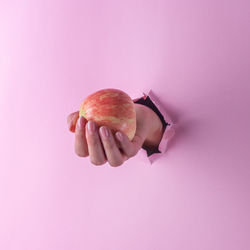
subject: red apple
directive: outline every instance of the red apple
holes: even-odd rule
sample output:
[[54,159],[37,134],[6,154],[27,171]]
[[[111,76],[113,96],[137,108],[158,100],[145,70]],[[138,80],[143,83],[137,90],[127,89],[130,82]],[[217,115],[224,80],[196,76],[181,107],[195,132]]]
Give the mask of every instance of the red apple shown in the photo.
[[124,92],[118,89],[102,89],[88,96],[82,103],[80,108],[79,115],[84,117],[88,120],[91,120],[97,123],[98,127],[102,126],[106,126],[110,128],[113,134],[118,131],[122,132],[128,136],[129,140],[132,140],[135,134],[136,128],[136,114],[133,100]]

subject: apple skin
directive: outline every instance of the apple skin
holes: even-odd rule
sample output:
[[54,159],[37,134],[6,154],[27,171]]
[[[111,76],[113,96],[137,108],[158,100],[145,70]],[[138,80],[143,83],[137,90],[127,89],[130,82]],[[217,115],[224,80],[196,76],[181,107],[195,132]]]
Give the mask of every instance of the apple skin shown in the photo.
[[82,116],[89,121],[91,120],[97,123],[98,127],[105,126],[109,127],[113,135],[118,131],[120,131],[127,135],[130,141],[132,140],[135,134],[136,128],[136,113],[133,101],[128,94],[118,89],[109,88],[100,90],[92,94],[85,98],[80,107],[79,116]]

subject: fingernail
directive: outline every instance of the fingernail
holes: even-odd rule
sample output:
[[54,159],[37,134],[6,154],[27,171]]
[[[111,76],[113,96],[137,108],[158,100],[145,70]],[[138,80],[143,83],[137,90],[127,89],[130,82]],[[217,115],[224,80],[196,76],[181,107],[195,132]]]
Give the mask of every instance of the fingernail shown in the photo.
[[88,128],[88,132],[91,134],[93,134],[95,131],[95,127],[96,129],[95,123],[92,121],[88,121],[87,128]]
[[116,135],[117,139],[121,142],[122,142],[123,138],[122,134],[119,132],[117,132]]
[[69,129],[71,128],[72,124],[72,120],[71,120],[68,125]]
[[103,138],[108,138],[109,136],[109,132],[107,128],[105,127],[101,127],[100,130],[101,136],[105,137]]
[[81,126],[83,122],[83,117],[81,115],[78,119],[77,123],[77,127],[80,128],[81,128]]

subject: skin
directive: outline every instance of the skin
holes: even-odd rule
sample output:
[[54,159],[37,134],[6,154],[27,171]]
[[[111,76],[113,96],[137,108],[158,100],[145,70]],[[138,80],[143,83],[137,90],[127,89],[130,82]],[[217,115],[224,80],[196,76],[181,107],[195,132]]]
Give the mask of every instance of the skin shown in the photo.
[[[75,153],[80,157],[90,157],[90,161],[92,164],[97,166],[102,165],[108,162],[110,166],[116,167],[121,165],[130,158],[135,156],[142,146],[145,146],[152,149],[158,148],[160,142],[163,134],[163,127],[160,119],[154,111],[145,105],[135,103],[136,117],[136,125],[137,127],[135,135],[131,142],[126,135],[120,132],[123,138],[121,143],[116,136],[117,132],[114,137],[109,128],[105,126],[97,127],[96,123],[92,121],[87,121],[83,116],[80,122],[79,115],[79,110],[68,115],[67,120],[69,130],[75,134],[75,146],[74,144]],[[104,127],[108,130],[108,135],[107,139],[102,133]],[[95,125],[95,131],[88,130],[91,123]]]

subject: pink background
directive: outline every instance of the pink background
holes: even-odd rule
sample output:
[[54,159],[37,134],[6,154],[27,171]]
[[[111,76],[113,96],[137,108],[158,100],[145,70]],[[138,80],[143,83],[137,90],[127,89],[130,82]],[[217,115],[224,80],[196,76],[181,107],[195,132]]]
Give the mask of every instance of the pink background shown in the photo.
[[[177,0],[165,1],[161,0],[97,1],[28,0],[18,1],[1,0],[0,5],[0,113],[1,120],[0,139],[0,249],[9,250],[214,250],[250,250],[250,244],[250,131],[249,107],[250,103],[250,20],[249,1],[239,0],[224,1],[220,0]],[[74,152],[74,135],[68,131],[66,120],[68,114],[79,109],[82,100],[90,93],[109,86],[124,90],[133,98],[141,96],[143,88],[152,88],[178,126],[177,133],[170,143],[167,153],[152,165],[145,163],[134,157],[118,168],[112,168],[107,164],[103,166],[92,166],[87,158],[80,158]]]

